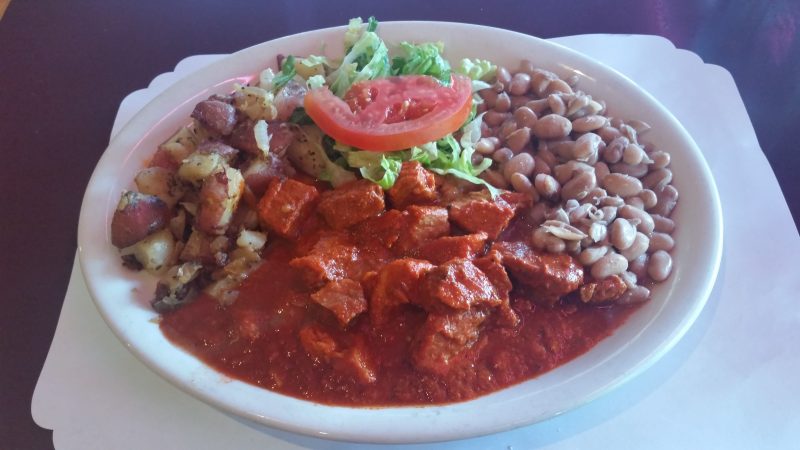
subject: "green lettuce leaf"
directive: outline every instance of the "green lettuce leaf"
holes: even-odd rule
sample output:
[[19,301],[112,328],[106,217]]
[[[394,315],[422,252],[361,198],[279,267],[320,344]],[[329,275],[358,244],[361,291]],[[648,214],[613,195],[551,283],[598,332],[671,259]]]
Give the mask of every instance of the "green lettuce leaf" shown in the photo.
[[458,73],[468,76],[473,80],[478,80],[487,81],[495,75],[497,66],[489,61],[476,58],[473,59],[465,58],[460,61],[460,63],[455,70]]
[[417,45],[406,42],[401,42],[399,48],[404,55],[393,58],[391,71],[393,75],[428,75],[438,79],[443,85],[449,85],[451,80],[451,69],[450,65],[441,55],[443,48],[442,42],[434,43],[425,43]]
[[272,80],[272,88],[273,92],[276,92],[290,81],[296,76],[295,64],[295,60],[294,56],[290,55],[283,59],[282,68],[280,73],[276,74]]
[[374,31],[377,27],[377,22],[371,17],[367,28],[362,27],[363,23],[359,17],[358,19],[352,19],[345,35],[345,47],[347,51],[339,67],[328,76],[327,81],[333,93],[338,96],[343,96],[353,83],[383,77],[390,75],[390,66],[388,49],[383,41]]

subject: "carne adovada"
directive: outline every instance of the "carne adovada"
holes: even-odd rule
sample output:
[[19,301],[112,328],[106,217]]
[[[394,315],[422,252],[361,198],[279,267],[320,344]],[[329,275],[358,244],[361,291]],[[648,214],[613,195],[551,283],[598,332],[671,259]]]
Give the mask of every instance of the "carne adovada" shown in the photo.
[[442,56],[440,45],[402,43],[394,59],[375,32],[377,22],[353,20],[345,36],[345,58],[336,63],[319,56],[282,58],[277,75],[270,70],[228,95],[216,95],[196,105],[191,122],[161,146],[135,180],[137,191],[124,192],[111,223],[112,244],[120,248],[125,264],[161,277],[151,305],[163,315],[159,326],[169,339],[226,375],[286,394],[324,403],[368,406],[441,403],[467,400],[531,378],[579,356],[615,330],[650,294],[648,286],[670,276],[673,222],[669,217],[677,202],[667,153],[637,139],[649,126],[606,116],[606,105],[575,88],[579,79],[562,79],[523,60],[515,73],[482,60],[465,60],[454,70]]

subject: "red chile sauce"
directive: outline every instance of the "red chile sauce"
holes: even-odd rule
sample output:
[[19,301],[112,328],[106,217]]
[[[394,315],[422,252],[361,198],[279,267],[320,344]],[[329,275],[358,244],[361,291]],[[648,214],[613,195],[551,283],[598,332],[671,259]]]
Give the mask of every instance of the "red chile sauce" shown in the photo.
[[[504,328],[487,321],[477,341],[444,376],[423,372],[413,367],[409,356],[413,338],[426,319],[426,312],[406,304],[391,323],[378,329],[372,328],[368,314],[361,314],[343,330],[331,313],[310,299],[313,290],[306,285],[297,270],[289,266],[288,261],[302,253],[303,238],[297,244],[275,238],[263,256],[264,262],[242,285],[238,298],[232,305],[224,307],[206,294],[179,310],[164,314],[160,326],[167,338],[227,376],[287,395],[325,404],[363,406],[417,405],[465,401],[535,377],[583,354],[622,325],[637,306],[590,306],[574,300],[563,300],[552,307],[539,305],[532,300],[532,295],[517,287],[511,292],[511,305],[521,319],[518,327]],[[375,367],[376,382],[365,384],[306,353],[298,338],[298,329],[310,323],[319,324],[344,342],[363,341]],[[516,219],[499,240],[518,240],[530,232],[530,225]],[[379,251],[368,251],[371,258],[366,264],[385,262],[393,257]],[[320,224],[320,220],[312,220],[302,235],[313,236]]]

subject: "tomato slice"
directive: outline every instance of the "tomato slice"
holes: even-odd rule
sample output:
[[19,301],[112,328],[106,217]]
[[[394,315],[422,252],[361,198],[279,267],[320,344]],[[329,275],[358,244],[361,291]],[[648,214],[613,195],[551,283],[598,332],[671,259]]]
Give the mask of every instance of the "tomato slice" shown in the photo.
[[472,105],[471,82],[469,78],[459,75],[454,75],[450,86],[444,86],[432,77],[419,75],[405,75],[360,82],[353,85],[341,100],[326,87],[315,89],[306,94],[304,101],[305,111],[321,130],[341,143],[361,149],[376,151],[393,151],[405,149],[439,139],[459,129],[469,117]]

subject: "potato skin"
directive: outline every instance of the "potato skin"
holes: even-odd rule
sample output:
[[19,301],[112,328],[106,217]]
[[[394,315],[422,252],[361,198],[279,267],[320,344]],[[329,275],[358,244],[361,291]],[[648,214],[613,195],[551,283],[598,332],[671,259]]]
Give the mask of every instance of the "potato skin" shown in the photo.
[[170,210],[166,203],[156,196],[138,193],[133,191],[124,191],[112,218],[111,229],[111,243],[118,248],[123,248],[131,246],[151,234],[165,227],[170,217]]

